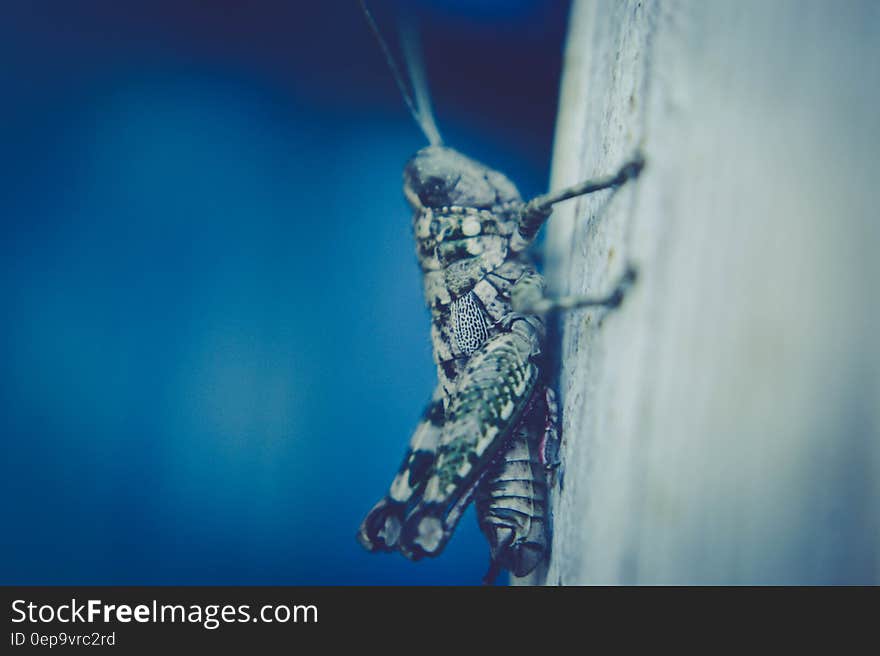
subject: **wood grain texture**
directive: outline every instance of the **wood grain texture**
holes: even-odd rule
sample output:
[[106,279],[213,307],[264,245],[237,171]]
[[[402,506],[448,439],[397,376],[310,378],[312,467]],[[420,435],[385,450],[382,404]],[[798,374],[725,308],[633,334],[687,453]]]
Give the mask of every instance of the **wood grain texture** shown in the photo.
[[547,281],[552,292],[595,295],[608,288],[629,260],[638,266],[641,278],[619,311],[573,311],[562,319],[563,487],[553,490],[554,537],[549,569],[514,583],[581,584],[650,583],[880,583],[880,220],[876,187],[880,148],[880,5],[870,2],[675,2],[609,1],[575,2],[570,20],[551,189],[612,172],[640,145],[648,162],[640,180],[621,189],[562,203],[550,220],[546,243]]

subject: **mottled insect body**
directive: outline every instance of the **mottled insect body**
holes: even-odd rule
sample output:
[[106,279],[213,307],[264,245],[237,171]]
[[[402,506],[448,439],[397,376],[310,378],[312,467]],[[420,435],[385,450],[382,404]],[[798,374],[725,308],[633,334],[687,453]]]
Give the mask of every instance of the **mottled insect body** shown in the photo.
[[[404,193],[412,207],[416,253],[423,277],[425,301],[431,313],[431,337],[439,384],[387,496],[375,506],[363,522],[358,538],[368,550],[399,550],[412,560],[441,553],[468,503],[476,497],[479,523],[491,546],[490,580],[500,567],[520,576],[532,571],[548,550],[546,457],[558,439],[556,405],[543,362],[544,321],[532,308],[543,303],[543,280],[525,251],[550,209],[541,199],[525,204],[513,184],[503,175],[447,147],[435,145],[420,150],[405,167]],[[577,305],[615,304],[621,299],[621,287],[612,296],[598,300],[578,299]],[[618,185],[639,171],[632,165],[613,179]]]
[[[468,502],[476,495],[480,524],[489,541],[494,562],[521,575],[533,569],[547,548],[545,464],[541,453],[544,443],[556,435],[555,402],[541,375],[540,359],[545,326],[540,316],[515,312],[511,302],[516,285],[540,286],[542,280],[525,252],[526,241],[519,232],[524,205],[514,185],[504,176],[445,146],[430,146],[418,152],[405,168],[404,192],[414,210],[413,225],[417,256],[423,276],[425,300],[431,312],[431,334],[439,386],[387,497],[378,503],[363,524],[359,539],[368,549],[398,549],[412,559],[436,555],[443,549]],[[511,248],[518,241],[524,248]]]
[[643,163],[637,158],[613,176],[524,202],[508,177],[442,144],[426,104],[427,91],[417,89],[418,108],[411,102],[391,57],[368,12],[364,10],[414,116],[431,142],[408,162],[404,171],[404,194],[412,208],[417,260],[422,271],[425,301],[431,313],[431,334],[438,384],[388,492],[365,517],[357,536],[368,551],[397,551],[414,560],[441,553],[469,502],[475,500],[480,527],[489,542],[491,564],[486,580],[491,581],[502,568],[521,576],[531,572],[548,552],[549,538],[547,472],[559,441],[556,401],[543,360],[545,332],[542,314],[552,310],[595,305],[614,306],[621,301],[624,288],[634,280],[629,271],[611,295],[597,299],[571,298],[552,300],[543,297],[544,284],[526,250],[558,201],[593,191],[619,186],[637,175]]

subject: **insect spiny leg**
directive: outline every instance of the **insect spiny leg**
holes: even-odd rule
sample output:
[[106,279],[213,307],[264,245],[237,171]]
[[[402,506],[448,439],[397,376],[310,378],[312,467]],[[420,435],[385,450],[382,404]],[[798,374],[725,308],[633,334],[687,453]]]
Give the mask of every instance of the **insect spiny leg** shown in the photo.
[[621,304],[628,290],[637,280],[637,269],[630,264],[610,293],[599,297],[588,297],[576,295],[571,295],[555,298],[549,298],[535,293],[533,289],[525,288],[521,290],[513,289],[512,302],[514,311],[526,314],[543,314],[556,311],[562,311],[590,307],[597,307],[616,308]]
[[644,167],[645,161],[641,152],[637,152],[635,156],[621,167],[614,175],[596,179],[588,180],[564,189],[539,196],[530,201],[526,206],[548,211],[556,203],[572,198],[623,185],[628,181],[636,178]]
[[525,250],[535,237],[537,233],[552,213],[553,205],[561,201],[607,189],[619,187],[628,181],[637,178],[646,163],[641,152],[637,152],[631,160],[626,163],[613,175],[585,181],[564,189],[535,197],[523,206],[518,224],[517,232],[511,240],[510,250],[517,252]]

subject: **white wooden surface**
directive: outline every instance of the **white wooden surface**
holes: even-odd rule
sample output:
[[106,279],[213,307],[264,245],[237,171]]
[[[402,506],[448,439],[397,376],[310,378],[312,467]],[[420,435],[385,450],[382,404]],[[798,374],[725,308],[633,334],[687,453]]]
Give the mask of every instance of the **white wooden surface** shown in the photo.
[[571,16],[551,187],[555,189],[614,169],[640,144],[649,163],[636,185],[560,205],[550,222],[546,247],[550,287],[558,293],[597,293],[607,288],[629,259],[639,267],[641,279],[620,310],[571,312],[563,321],[561,389],[564,399],[563,487],[554,493],[555,531],[550,569],[518,582],[557,584],[668,583],[880,583],[880,193],[880,4],[875,2],[575,1]]

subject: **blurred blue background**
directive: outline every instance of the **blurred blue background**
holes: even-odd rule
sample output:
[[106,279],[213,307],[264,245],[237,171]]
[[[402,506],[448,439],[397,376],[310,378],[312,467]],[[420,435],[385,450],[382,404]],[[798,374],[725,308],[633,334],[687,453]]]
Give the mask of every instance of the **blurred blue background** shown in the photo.
[[[41,584],[477,584],[487,565],[487,548],[470,510],[442,558],[422,563],[364,552],[353,539],[361,518],[387,487],[434,382],[428,327],[401,183],[402,166],[425,141],[409,118],[355,3],[151,1],[145,2],[3,2],[0,21],[2,276],[0,411],[2,437],[0,583]],[[528,196],[546,188],[567,8],[564,2],[411,2],[422,28],[428,75],[441,129],[447,143],[508,173]],[[375,16],[393,40],[398,9],[374,1]]]

